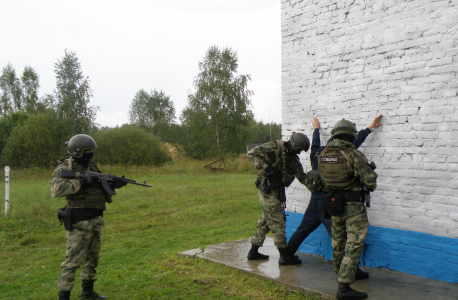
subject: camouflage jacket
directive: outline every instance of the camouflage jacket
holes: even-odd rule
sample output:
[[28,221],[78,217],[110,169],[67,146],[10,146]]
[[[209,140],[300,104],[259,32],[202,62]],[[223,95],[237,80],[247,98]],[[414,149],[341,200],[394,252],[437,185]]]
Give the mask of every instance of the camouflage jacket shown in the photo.
[[[361,190],[365,184],[368,190],[373,191],[376,189],[376,180],[378,175],[372,169],[369,165],[367,159],[364,154],[357,150],[355,148],[353,144],[339,139],[335,139],[328,142],[325,149],[321,153],[319,159],[319,172],[327,188],[332,185],[341,186],[343,190],[352,190],[356,191]],[[338,189],[332,187],[329,189]],[[332,151],[333,155],[329,155]]]
[[82,173],[87,171],[100,172],[97,166],[92,161],[87,168],[84,168],[71,158],[67,157],[59,160],[60,163],[54,171],[51,178],[50,188],[51,188],[51,197],[66,197],[68,206],[72,207],[91,208],[95,208],[101,210],[105,210],[105,202],[112,202],[110,196],[104,192],[104,190],[100,183],[96,182],[89,187],[83,188],[79,180],[75,179],[59,178],[59,170],[62,169],[76,171]]
[[81,189],[81,182],[77,179],[65,179],[59,177],[59,169],[71,170],[72,172],[72,167],[69,168],[68,157],[59,159],[59,164],[54,171],[51,178],[50,189],[51,187],[51,197],[65,197],[69,195],[74,194]]
[[250,150],[247,154],[247,157],[259,172],[258,176],[267,178],[264,171],[268,166],[270,166],[282,172],[282,181],[284,186],[288,187],[293,181],[295,177],[304,185],[306,180],[306,175],[303,170],[302,164],[300,162],[298,155],[292,154],[288,152],[282,140],[278,140],[263,144]]

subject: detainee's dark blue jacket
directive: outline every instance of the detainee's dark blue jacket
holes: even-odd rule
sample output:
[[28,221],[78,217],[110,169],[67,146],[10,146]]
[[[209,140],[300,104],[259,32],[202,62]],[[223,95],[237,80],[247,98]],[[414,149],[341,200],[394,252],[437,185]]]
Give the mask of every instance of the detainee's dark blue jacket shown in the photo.
[[[319,128],[315,128],[313,133],[311,150],[310,157],[311,165],[313,170],[318,170],[318,159],[317,152],[322,152],[325,148],[325,146],[321,146],[320,135]],[[368,128],[365,129],[358,132],[357,137],[353,142],[353,145],[358,149],[365,140],[367,137],[371,132],[372,131]]]

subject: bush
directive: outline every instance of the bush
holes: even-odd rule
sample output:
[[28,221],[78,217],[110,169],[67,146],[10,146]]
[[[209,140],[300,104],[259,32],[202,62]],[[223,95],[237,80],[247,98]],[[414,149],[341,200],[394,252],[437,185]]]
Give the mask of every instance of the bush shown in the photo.
[[65,150],[63,138],[59,129],[60,127],[54,115],[50,113],[43,113],[41,114],[29,116],[27,121],[22,125],[14,128],[2,152],[2,164],[21,168],[36,167],[46,167],[55,166],[59,157],[65,155]]
[[169,152],[161,147],[158,139],[154,136],[139,128],[134,125],[123,125],[120,129],[119,127],[97,131],[93,137],[97,144],[97,149],[95,150],[94,161],[103,164],[141,165],[148,165],[161,166],[167,162],[172,160]]
[[14,128],[23,125],[27,120],[29,116],[27,113],[19,111],[20,112],[15,112],[8,115],[1,119],[0,120],[0,152],[2,151],[6,144],[8,139],[10,136]]

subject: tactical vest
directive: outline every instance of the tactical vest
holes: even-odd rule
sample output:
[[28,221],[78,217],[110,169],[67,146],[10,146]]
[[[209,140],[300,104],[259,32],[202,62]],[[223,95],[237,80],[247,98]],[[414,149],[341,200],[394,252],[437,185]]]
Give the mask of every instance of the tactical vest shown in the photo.
[[360,186],[359,182],[354,174],[354,170],[349,159],[348,155],[354,148],[343,148],[338,149],[329,147],[326,147],[318,158],[318,165],[319,173],[325,185],[325,190],[359,190]]
[[[91,186],[87,187],[83,187],[77,192],[66,197],[67,205],[71,207],[87,208],[91,208],[104,211],[106,208],[105,204],[108,196],[99,182],[94,182]],[[70,157],[69,159],[65,160],[64,164],[67,166],[68,170],[76,171],[82,173],[89,171],[96,172],[101,172],[94,163],[90,163],[87,169],[78,164]]]
[[282,182],[285,187],[289,187],[295,178],[293,166],[293,158],[291,154],[287,153],[287,151],[283,141],[275,141],[272,143],[276,144],[277,148],[276,150],[273,150],[266,153],[269,160],[272,166],[273,167],[281,170],[282,174]]

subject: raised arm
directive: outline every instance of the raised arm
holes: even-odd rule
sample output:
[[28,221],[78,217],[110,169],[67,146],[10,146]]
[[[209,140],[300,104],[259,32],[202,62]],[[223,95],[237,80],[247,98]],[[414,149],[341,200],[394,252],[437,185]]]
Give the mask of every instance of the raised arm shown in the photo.
[[[313,169],[314,166],[314,162],[316,153],[318,152],[321,145],[320,137],[320,133],[319,128],[320,130],[320,124],[319,120],[315,117],[314,116],[311,120],[312,124],[314,128],[312,139],[312,143],[310,157],[310,161]],[[317,168],[317,163],[316,166]]]
[[380,126],[384,124],[382,123],[380,123],[380,119],[382,118],[382,114],[379,114],[368,127],[371,131],[375,128],[379,127]]
[[361,146],[367,137],[372,131],[374,129],[384,124],[379,122],[382,116],[382,114],[379,114],[367,128],[358,132],[357,137],[354,141],[353,144],[357,149]]

